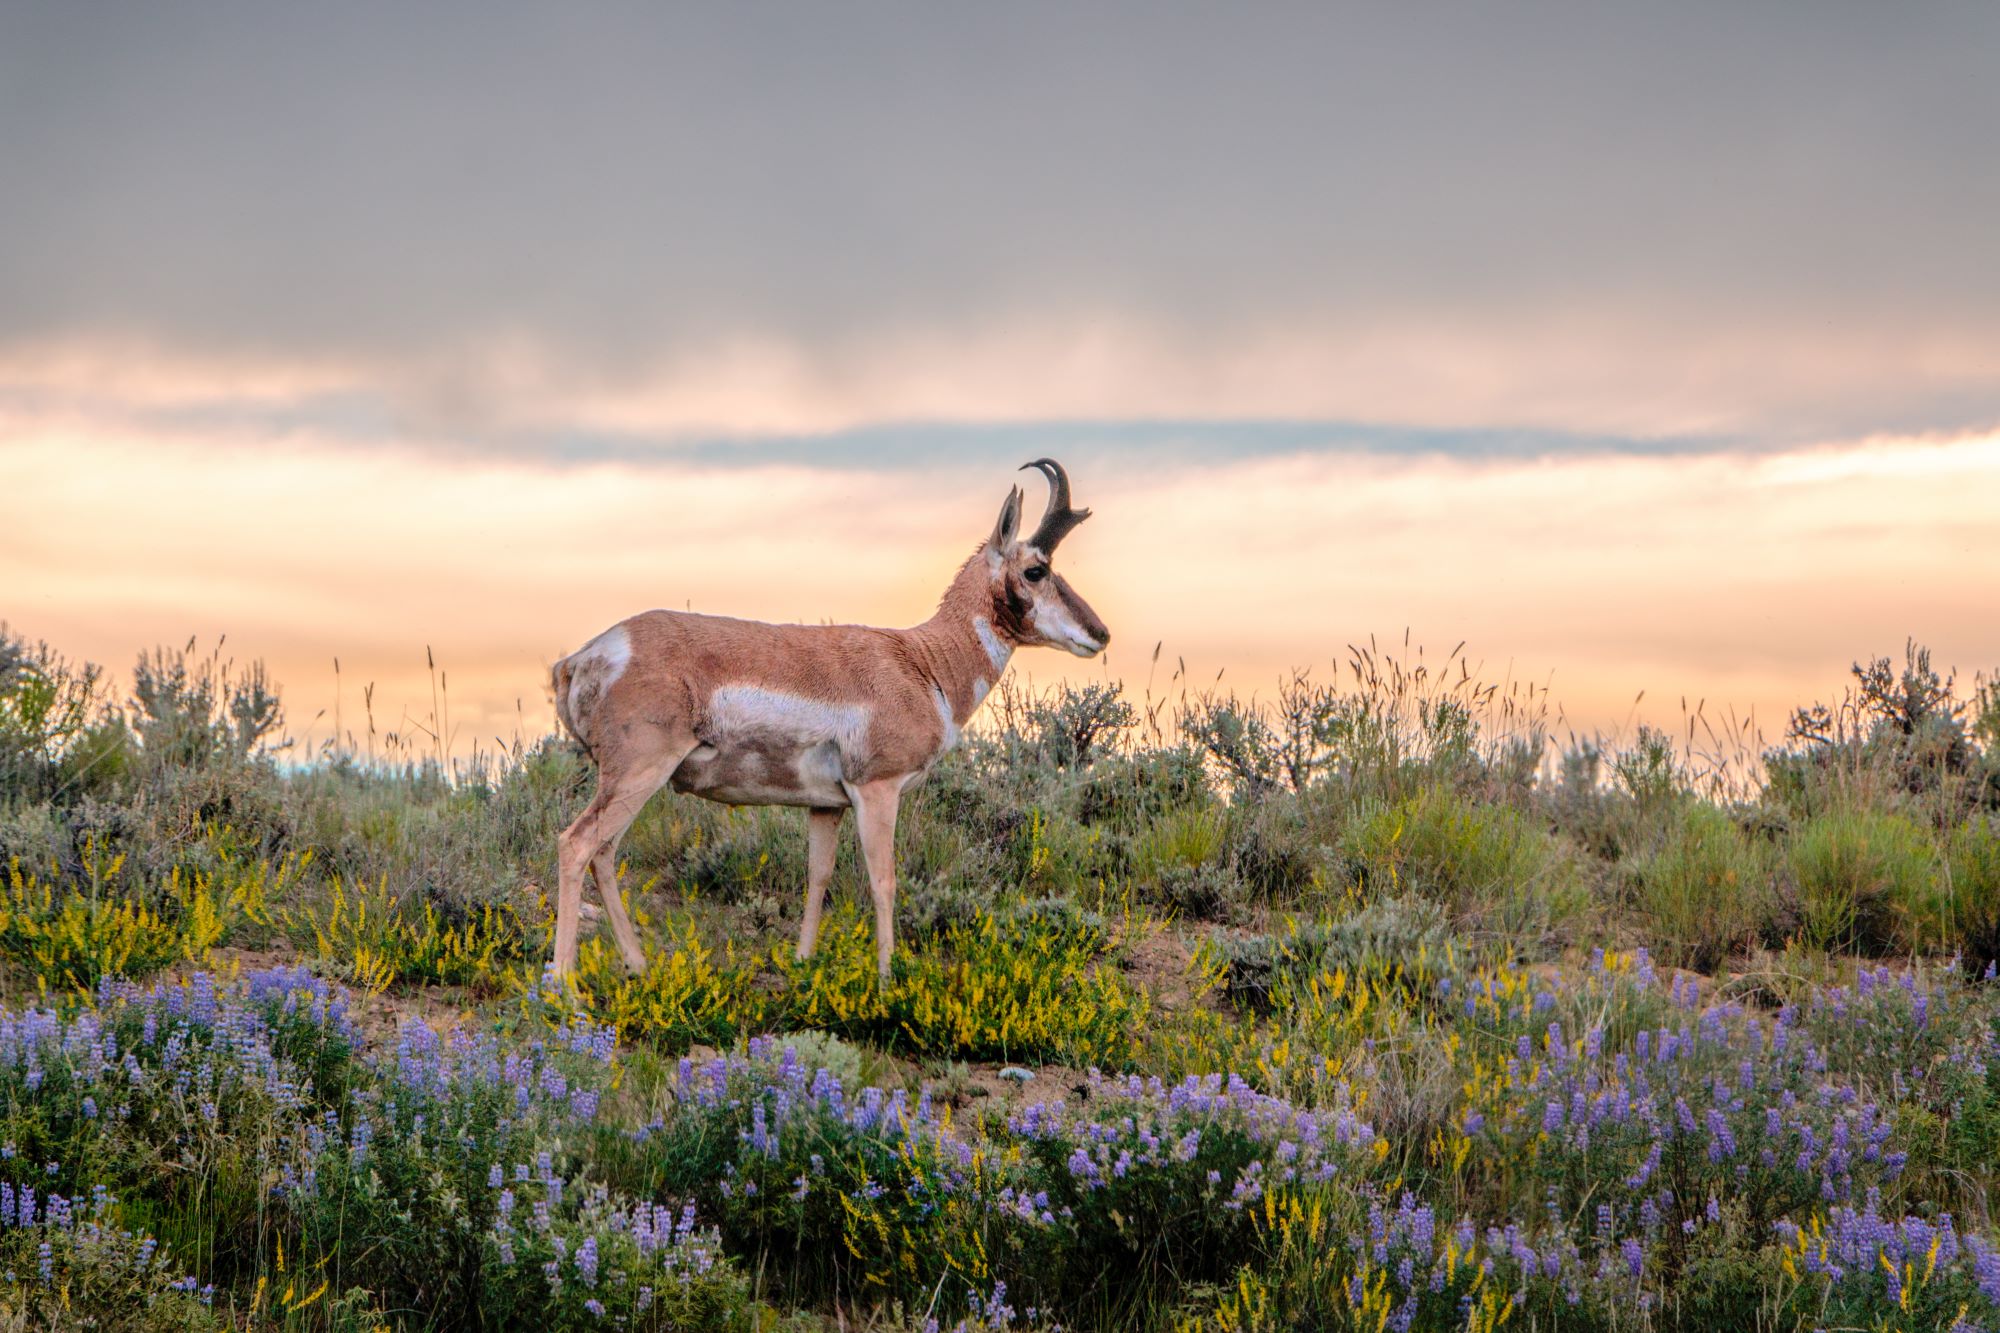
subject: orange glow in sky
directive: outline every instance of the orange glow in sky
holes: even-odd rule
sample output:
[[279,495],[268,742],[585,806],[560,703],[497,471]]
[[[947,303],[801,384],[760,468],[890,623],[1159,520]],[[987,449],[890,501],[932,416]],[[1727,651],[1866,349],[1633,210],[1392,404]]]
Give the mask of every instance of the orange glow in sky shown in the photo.
[[[1014,668],[1039,682],[1103,677],[1163,687],[1177,658],[1195,681],[1268,694],[1292,667],[1328,668],[1350,642],[1415,636],[1436,657],[1459,640],[1487,676],[1548,684],[1570,727],[1585,731],[1676,720],[1682,698],[1755,716],[1773,739],[1790,706],[1838,693],[1847,663],[1919,639],[1966,673],[2000,664],[2000,618],[1990,613],[2000,578],[2000,435],[1865,442],[1773,454],[1486,459],[1305,452],[1153,467],[1130,455],[1070,458],[1079,498],[1097,514],[1066,543],[1059,563],[1115,630],[1107,659],[1083,664],[1053,653],[1023,654]],[[370,680],[382,729],[429,714],[428,647],[446,673],[456,749],[540,733],[551,719],[543,688],[548,663],[619,617],[656,605],[779,620],[905,624],[920,621],[1015,479],[1010,462],[973,466],[944,457],[893,468],[659,461],[562,464],[391,447],[359,449],[310,438],[218,444],[73,423],[15,430],[0,457],[0,493],[11,497],[0,579],[13,629],[122,671],[141,647],[225,635],[234,655],[264,658],[285,688],[293,731],[311,741],[330,735],[339,657],[350,729]]]

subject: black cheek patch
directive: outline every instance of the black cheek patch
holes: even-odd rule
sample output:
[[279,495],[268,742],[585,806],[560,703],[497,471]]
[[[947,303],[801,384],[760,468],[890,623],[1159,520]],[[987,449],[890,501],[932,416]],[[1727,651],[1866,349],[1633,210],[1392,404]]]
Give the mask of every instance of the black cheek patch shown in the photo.
[[1007,580],[1001,597],[996,604],[996,624],[1011,637],[1017,640],[1025,636],[1028,618],[1033,603],[1023,592],[1018,582],[1011,575]]

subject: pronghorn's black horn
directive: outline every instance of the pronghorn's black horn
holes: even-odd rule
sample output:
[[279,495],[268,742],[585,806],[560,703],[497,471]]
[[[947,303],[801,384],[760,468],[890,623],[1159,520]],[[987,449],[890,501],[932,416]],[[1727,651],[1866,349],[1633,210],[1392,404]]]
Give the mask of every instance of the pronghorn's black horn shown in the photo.
[[1092,513],[1089,509],[1077,510],[1072,508],[1069,479],[1061,465],[1052,459],[1042,458],[1025,465],[1020,470],[1036,469],[1045,474],[1051,486],[1048,505],[1039,527],[1026,543],[1040,549],[1044,555],[1050,555],[1065,536]]

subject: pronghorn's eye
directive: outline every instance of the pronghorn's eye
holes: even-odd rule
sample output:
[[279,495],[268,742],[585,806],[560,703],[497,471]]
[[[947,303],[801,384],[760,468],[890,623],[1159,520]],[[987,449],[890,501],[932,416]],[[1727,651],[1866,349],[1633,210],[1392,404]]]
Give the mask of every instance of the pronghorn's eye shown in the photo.
[[1038,564],[1027,567],[1023,572],[1023,577],[1033,583],[1037,583],[1046,578],[1049,572],[1047,566]]

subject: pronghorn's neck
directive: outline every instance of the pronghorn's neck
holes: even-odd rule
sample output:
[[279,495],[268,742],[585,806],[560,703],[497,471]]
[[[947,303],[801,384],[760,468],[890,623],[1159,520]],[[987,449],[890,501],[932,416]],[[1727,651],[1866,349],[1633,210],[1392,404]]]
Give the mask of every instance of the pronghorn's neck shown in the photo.
[[991,575],[983,548],[965,562],[947,589],[934,616],[908,632],[932,678],[949,704],[954,724],[963,727],[1004,672],[1015,646],[1004,608],[996,608],[991,591]]

